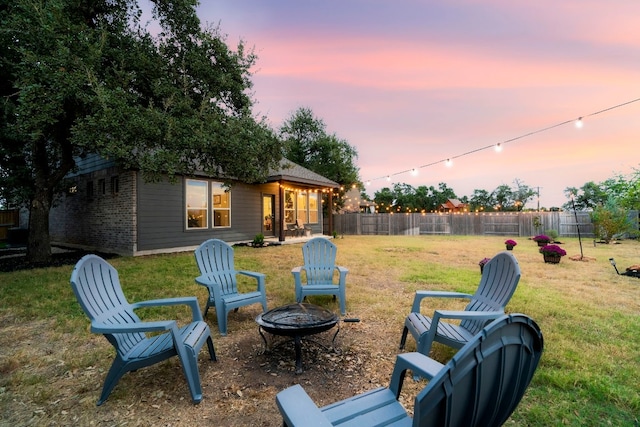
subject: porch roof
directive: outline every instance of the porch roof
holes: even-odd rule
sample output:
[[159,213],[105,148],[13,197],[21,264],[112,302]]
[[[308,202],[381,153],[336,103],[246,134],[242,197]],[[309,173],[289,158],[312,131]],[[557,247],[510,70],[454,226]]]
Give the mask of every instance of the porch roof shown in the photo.
[[287,181],[298,184],[317,187],[327,187],[336,188],[341,185],[336,182],[328,179],[285,158],[282,158],[279,169],[271,169],[267,182]]

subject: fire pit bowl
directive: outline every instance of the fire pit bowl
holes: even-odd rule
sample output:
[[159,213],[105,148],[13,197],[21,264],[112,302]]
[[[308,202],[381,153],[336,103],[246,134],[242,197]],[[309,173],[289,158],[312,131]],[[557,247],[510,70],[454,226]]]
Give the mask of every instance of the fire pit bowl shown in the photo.
[[301,339],[307,336],[317,334],[331,329],[338,323],[339,319],[337,315],[331,311],[315,305],[306,303],[295,303],[284,306],[275,308],[259,315],[256,318],[256,322],[259,326],[259,332],[262,337],[266,347],[268,347],[266,338],[262,332],[263,330],[273,335],[293,337],[294,341],[296,357],[296,374],[302,373],[301,348]]

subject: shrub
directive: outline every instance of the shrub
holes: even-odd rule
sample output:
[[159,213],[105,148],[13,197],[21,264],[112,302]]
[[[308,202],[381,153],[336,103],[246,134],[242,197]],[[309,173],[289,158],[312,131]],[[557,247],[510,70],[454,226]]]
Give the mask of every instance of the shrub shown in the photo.
[[553,229],[549,229],[551,230],[545,230],[545,234],[550,238],[550,241],[555,241],[559,237],[559,233],[555,230]]
[[615,235],[627,233],[633,231],[632,224],[628,217],[626,210],[616,205],[611,197],[604,205],[597,206],[590,215],[594,226],[594,232],[597,238],[608,243],[613,239]]
[[252,245],[255,247],[260,247],[264,246],[264,235],[260,233],[253,238]]

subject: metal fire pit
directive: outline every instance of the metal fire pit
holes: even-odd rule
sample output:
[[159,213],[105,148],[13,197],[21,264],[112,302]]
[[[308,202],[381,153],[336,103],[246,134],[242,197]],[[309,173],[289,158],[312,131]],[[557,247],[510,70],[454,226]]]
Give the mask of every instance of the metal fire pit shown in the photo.
[[[295,349],[296,374],[302,373],[301,341],[303,337],[320,333],[332,329],[339,321],[338,315],[326,309],[312,304],[304,303],[296,303],[272,309],[255,317],[259,327],[259,332],[265,344],[265,348],[268,348],[267,340],[262,332],[263,330],[273,335],[293,337]],[[339,331],[339,327],[332,339],[332,344]]]

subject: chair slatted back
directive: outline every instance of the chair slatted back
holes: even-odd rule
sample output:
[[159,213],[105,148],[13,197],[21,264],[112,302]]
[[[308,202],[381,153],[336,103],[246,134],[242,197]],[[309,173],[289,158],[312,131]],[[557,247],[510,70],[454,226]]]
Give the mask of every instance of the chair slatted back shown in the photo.
[[[86,315],[93,321],[110,324],[130,324],[140,322],[140,318],[136,315],[125,297],[121,287],[117,270],[103,259],[95,255],[86,255],[78,261],[72,273],[71,280],[71,285],[77,299]],[[132,333],[104,334],[119,353],[125,354],[134,346],[146,337],[144,333]]]
[[429,425],[440,426],[502,426],[518,405],[530,382],[541,358],[543,349],[543,336],[537,324],[526,315],[514,314],[497,319],[461,349],[452,359],[428,384],[426,388],[417,395],[415,401],[413,426]]
[[206,275],[219,285],[221,289],[222,295],[233,294],[238,293],[237,284],[237,273],[234,266],[234,251],[232,247],[222,240],[216,239],[209,239],[201,244],[195,251],[195,256],[198,267],[202,275]]
[[[513,295],[519,282],[521,274],[518,262],[510,251],[504,251],[493,257],[484,267],[480,283],[470,302],[465,309],[467,311],[494,311],[503,310]],[[475,335],[486,325],[486,321],[479,321],[465,320],[461,322],[461,326]]]
[[337,251],[337,246],[325,238],[318,237],[310,240],[302,246],[304,263],[308,284],[326,284],[332,282],[335,269],[335,263]]

